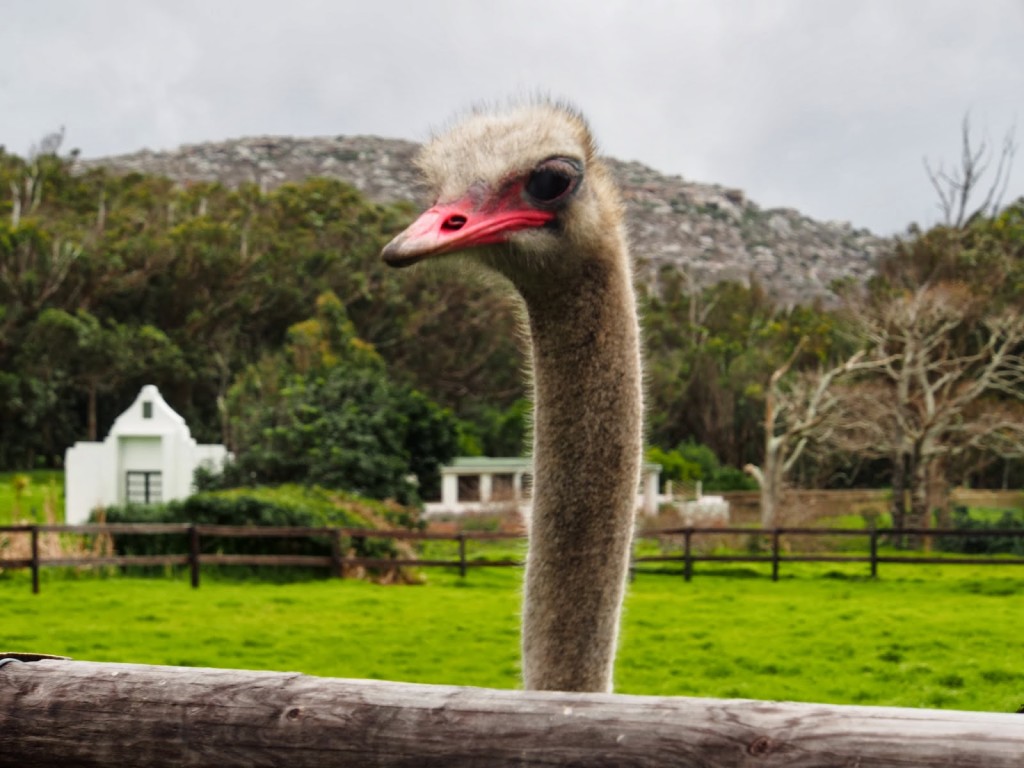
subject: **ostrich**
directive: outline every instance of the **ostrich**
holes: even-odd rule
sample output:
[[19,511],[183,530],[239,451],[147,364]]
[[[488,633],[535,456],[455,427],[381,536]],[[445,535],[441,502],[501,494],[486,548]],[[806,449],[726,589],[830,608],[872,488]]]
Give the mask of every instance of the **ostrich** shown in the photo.
[[522,626],[523,685],[529,690],[610,691],[620,615],[627,573],[642,452],[642,400],[638,321],[620,197],[583,118],[568,106],[543,101],[496,111],[478,110],[425,145],[417,161],[436,202],[383,249],[382,258],[391,266],[404,267],[424,259],[465,251],[464,258],[506,278],[524,301],[533,383],[533,507],[525,581]]

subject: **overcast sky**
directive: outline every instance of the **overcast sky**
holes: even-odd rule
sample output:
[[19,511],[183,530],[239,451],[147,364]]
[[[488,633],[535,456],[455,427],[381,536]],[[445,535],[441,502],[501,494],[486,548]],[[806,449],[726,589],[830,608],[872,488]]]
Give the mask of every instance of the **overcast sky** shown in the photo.
[[[0,13],[0,144],[22,155],[46,132],[66,125],[66,148],[77,147],[88,157],[258,134],[328,135],[367,134],[421,140],[455,113],[480,101],[543,92],[567,98],[585,111],[606,153],[691,179],[743,188],[762,207],[792,206],[815,218],[846,220],[882,234],[903,230],[909,222],[934,223],[938,209],[921,161],[954,163],[959,153],[960,121],[968,112],[975,134],[997,150],[1009,130],[1024,144],[1024,0],[465,0],[276,0],[4,0]],[[1024,194],[1024,153],[1020,151],[1007,200]]]

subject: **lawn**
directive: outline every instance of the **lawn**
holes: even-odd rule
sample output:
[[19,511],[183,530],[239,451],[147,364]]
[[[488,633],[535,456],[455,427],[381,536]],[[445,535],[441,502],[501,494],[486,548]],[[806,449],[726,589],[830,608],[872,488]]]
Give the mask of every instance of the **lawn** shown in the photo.
[[[888,566],[877,582],[827,567],[792,564],[778,584],[757,571],[702,565],[692,584],[670,576],[640,575],[629,588],[615,686],[622,693],[729,697],[1002,711],[1015,711],[1024,701],[1024,664],[1021,653],[1024,616],[1024,571],[1010,566]],[[205,579],[200,590],[191,590],[183,576],[161,579],[66,577],[44,572],[43,594],[32,596],[24,573],[0,578],[0,648],[59,653],[86,660],[300,671],[317,675],[515,688],[518,683],[518,619],[521,570],[481,568],[462,581],[453,573],[429,570],[425,586],[383,586],[350,580],[273,584]]]

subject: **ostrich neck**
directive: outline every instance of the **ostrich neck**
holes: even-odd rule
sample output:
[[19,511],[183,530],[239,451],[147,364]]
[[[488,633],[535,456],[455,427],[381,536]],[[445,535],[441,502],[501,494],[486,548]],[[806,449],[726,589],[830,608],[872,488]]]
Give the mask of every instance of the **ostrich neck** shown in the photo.
[[609,691],[633,527],[642,448],[642,416],[639,336],[634,296],[626,258],[586,260],[570,282],[552,281],[544,291],[520,288],[526,301],[531,337],[535,403],[533,508],[524,600],[523,643],[524,682],[528,689]]

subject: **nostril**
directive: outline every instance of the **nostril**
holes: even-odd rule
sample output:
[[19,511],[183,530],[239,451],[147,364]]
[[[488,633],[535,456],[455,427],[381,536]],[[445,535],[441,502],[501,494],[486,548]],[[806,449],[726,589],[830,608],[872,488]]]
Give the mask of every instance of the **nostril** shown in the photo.
[[440,227],[444,231],[456,231],[462,228],[467,223],[467,219],[465,216],[458,214],[453,214],[445,219]]

